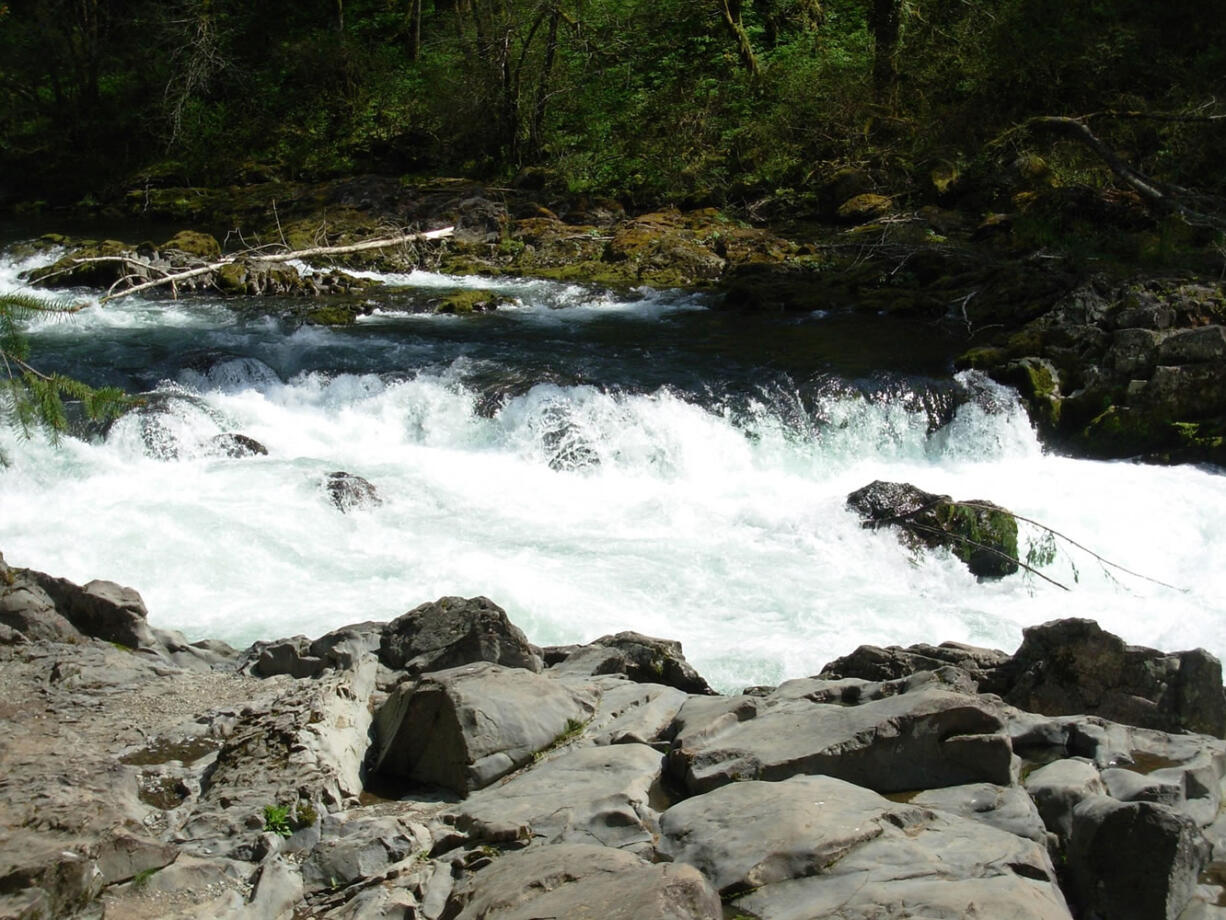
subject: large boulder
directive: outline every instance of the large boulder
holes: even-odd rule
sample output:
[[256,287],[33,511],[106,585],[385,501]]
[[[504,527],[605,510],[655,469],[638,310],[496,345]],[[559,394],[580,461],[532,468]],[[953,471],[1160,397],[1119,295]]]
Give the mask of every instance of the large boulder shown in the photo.
[[627,631],[613,635],[607,635],[581,646],[552,647],[543,650],[546,664],[560,673],[599,675],[623,674],[635,682],[661,684],[694,694],[710,694],[714,692],[706,681],[684,658],[680,642],[646,636],[639,633]]
[[596,710],[592,697],[523,668],[507,668],[484,662],[431,673],[418,682],[399,685],[375,714],[377,745],[373,768],[384,781],[437,785],[464,795],[488,784],[532,760],[535,755],[579,732]]
[[1088,714],[1143,727],[1169,731],[1189,730],[1226,738],[1226,693],[1223,689],[1220,661],[1201,649],[1168,654],[1141,647],[1129,646],[1088,619],[1066,619],[1024,629],[1022,645],[1003,669],[1001,690],[1007,702],[1020,708],[1051,715]]
[[1062,619],[1024,629],[1022,644],[1012,656],[1000,651],[950,643],[934,646],[922,644],[907,648],[863,646],[823,667],[821,677],[890,680],[944,667],[954,667],[965,673],[979,692],[996,694],[1020,709],[1047,715],[1094,715],[1117,722],[1169,732],[1190,731],[1226,738],[1226,692],[1223,688],[1220,661],[1203,649],[1167,653],[1128,644],[1089,619]]
[[830,662],[823,667],[819,676],[829,679],[854,678],[871,681],[885,681],[903,678],[922,671],[931,671],[950,666],[961,669],[983,689],[984,682],[990,682],[995,670],[1011,657],[1002,651],[977,647],[953,642],[945,642],[937,646],[919,644],[906,648],[897,646],[881,647],[863,644],[847,655]]
[[444,597],[434,602],[422,604],[387,624],[380,644],[379,659],[386,667],[414,674],[445,669],[480,661],[490,661],[507,667],[541,671],[541,658],[520,629],[512,624],[504,611],[487,598]]
[[1054,761],[1030,773],[1024,781],[1025,789],[1035,805],[1046,827],[1062,844],[1066,844],[1072,834],[1074,811],[1081,802],[1089,798],[1105,794],[1106,790],[1099,772],[1092,762],[1077,758],[1068,758]]
[[1070,899],[1086,916],[1102,916],[1117,920],[1176,920],[1192,898],[1199,875],[1210,859],[1211,848],[1193,821],[1162,804],[1147,802],[1123,803],[1104,795],[1083,800],[1074,810],[1071,836],[1067,851],[1067,870]]
[[763,697],[691,698],[677,715],[669,761],[670,772],[690,793],[701,793],[732,782],[751,779],[780,780],[799,774],[828,775],[886,793],[985,782],[1008,785],[1014,780],[1012,748],[1001,718],[992,703],[975,696],[942,688],[939,682],[924,682],[917,688],[855,704],[860,687],[841,686],[837,702],[814,702],[809,696],[825,689],[823,681],[792,681]]
[[269,641],[257,641],[247,650],[241,670],[259,677],[269,677],[285,673],[295,678],[316,678],[329,669],[351,669],[367,658],[374,660],[382,642],[384,623],[368,622],[342,627],[314,640],[299,636]]
[[[661,851],[675,861],[695,866],[715,885],[735,913],[774,918],[871,918],[889,916],[944,917],[1002,917],[1067,920],[1069,915],[1045,849],[1038,843],[977,823],[917,806],[892,802],[873,792],[830,777],[799,776],[780,782],[737,782],[675,805],[661,819]],[[887,905],[900,905],[897,915]]]
[[981,577],[995,578],[1015,573],[1018,569],[1017,522],[1009,511],[985,500],[954,501],[948,496],[928,493],[908,483],[885,482],[878,480],[848,495],[846,505],[860,516],[865,528],[896,527],[905,543],[913,548],[947,548],[967,565],[971,572]]
[[9,567],[0,555],[0,645],[39,640],[75,643],[95,638],[128,649],[148,652],[182,667],[204,670],[231,666],[238,653],[224,643],[212,640],[190,643],[179,631],[156,629],[148,625],[146,608],[138,592],[110,581],[94,580],[83,586],[33,570]]

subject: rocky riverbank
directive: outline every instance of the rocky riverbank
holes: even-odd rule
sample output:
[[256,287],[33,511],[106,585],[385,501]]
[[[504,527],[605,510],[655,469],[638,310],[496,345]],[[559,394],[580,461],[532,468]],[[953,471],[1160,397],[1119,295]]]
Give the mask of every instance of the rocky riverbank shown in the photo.
[[575,647],[537,648],[487,599],[442,598],[388,623],[360,623],[319,637],[262,642],[245,651],[152,628],[138,593],[105,581],[81,585],[0,563],[0,916],[144,918],[628,918],[1007,917],[1204,918],[1220,916],[1226,825],[1219,817],[1226,758],[1226,703],[1218,661],[1203,651],[1165,653],[1125,645],[1087,620],[1061,621],[1030,629],[1016,654],[958,645],[860,649],[811,678],[719,696],[685,661],[678,644],[624,632]]

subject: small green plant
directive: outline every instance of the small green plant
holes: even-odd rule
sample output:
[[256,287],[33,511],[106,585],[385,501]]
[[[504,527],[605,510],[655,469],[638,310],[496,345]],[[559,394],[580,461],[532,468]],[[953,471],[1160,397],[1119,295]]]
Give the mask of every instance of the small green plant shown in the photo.
[[318,815],[316,810],[310,802],[300,802],[297,807],[295,817],[299,827],[309,827],[315,824],[318,819]]
[[136,890],[142,890],[147,887],[151,878],[159,871],[161,867],[151,867],[138,872],[133,876],[131,881],[132,887]]
[[578,737],[586,727],[587,722],[570,718],[562,731],[554,738],[552,742],[541,749],[534,754],[534,760],[538,761],[548,753],[562,746]]
[[264,831],[286,838],[290,837],[293,833],[290,821],[290,810],[288,806],[272,805],[266,805],[263,810],[264,822]]

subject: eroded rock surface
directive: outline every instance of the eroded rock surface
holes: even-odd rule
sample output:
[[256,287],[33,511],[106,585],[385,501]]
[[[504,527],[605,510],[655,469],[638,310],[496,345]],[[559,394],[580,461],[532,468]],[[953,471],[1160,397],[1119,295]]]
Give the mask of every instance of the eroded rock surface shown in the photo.
[[[0,562],[0,917],[131,918],[138,920],[447,918],[687,920],[923,917],[1069,920],[1066,897],[1080,916],[1153,920],[1215,917],[1226,850],[1226,821],[1220,820],[1226,742],[1186,730],[1189,720],[1210,717],[1220,690],[1220,669],[1210,655],[1133,649],[1083,621],[1036,627],[1015,656],[959,645],[859,650],[816,676],[736,696],[714,695],[670,642],[626,633],[540,654],[488,599],[442,598],[390,623],[356,623],[325,635],[260,642],[243,653],[150,626],[137,593],[99,581],[84,587]],[[1139,723],[1173,718],[1178,732],[1124,724],[1102,717],[1111,706]],[[1058,658],[1061,646],[1087,661],[1081,669]],[[1026,712],[1035,700],[1056,714]]]

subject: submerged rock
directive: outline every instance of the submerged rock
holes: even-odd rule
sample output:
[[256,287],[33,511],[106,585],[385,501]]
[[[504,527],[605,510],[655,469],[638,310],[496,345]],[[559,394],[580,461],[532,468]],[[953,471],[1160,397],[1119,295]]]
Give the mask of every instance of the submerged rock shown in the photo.
[[257,440],[240,433],[227,432],[213,437],[208,443],[209,448],[231,458],[241,458],[255,456],[266,456],[268,452],[267,448]]
[[947,548],[963,561],[973,573],[981,577],[996,578],[1015,573],[1018,569],[1017,523],[1012,513],[990,502],[982,500],[954,501],[947,496],[928,493],[910,484],[876,481],[848,495],[846,505],[862,517],[864,527],[875,529],[884,526],[893,526],[899,529],[905,542],[914,548]]
[[359,509],[381,506],[382,501],[374,485],[364,478],[344,471],[335,471],[327,474],[323,484],[330,499],[337,509],[344,513]]

